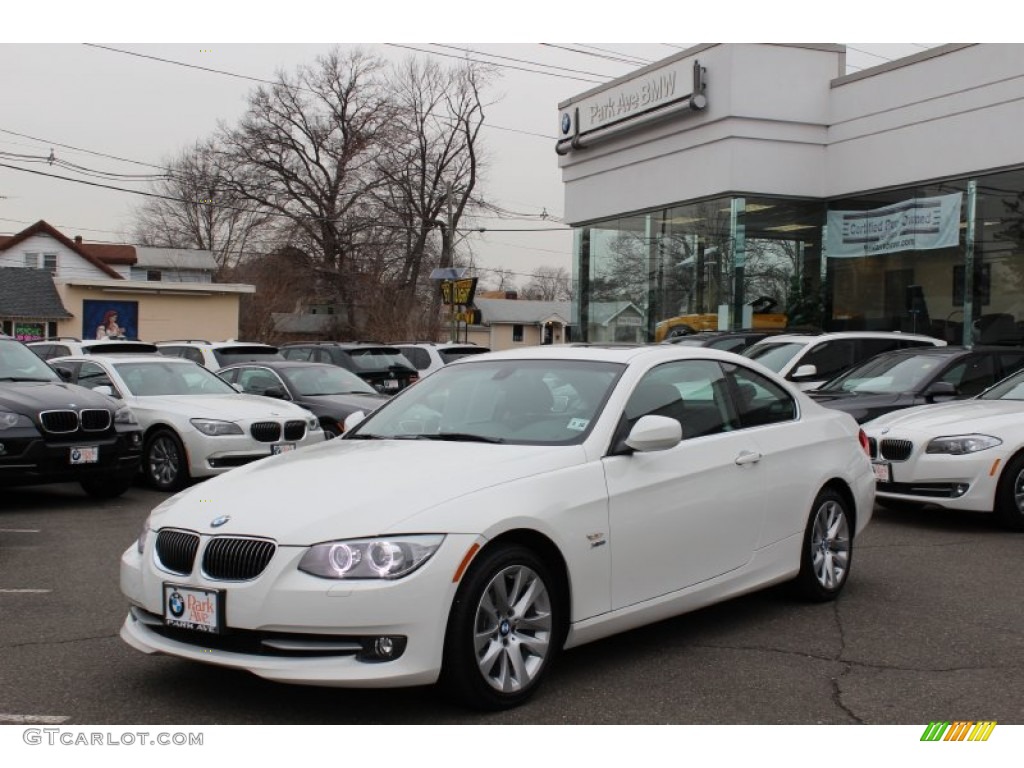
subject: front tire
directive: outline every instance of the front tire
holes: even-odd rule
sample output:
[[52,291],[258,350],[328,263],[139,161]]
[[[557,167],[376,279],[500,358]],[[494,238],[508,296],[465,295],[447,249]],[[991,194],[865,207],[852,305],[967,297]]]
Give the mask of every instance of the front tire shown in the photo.
[[162,430],[152,435],[147,443],[144,455],[144,467],[146,478],[150,485],[159,491],[172,492],[179,490],[187,483],[189,476],[186,454],[180,439],[173,433],[167,430]]
[[836,491],[829,487],[821,490],[812,505],[803,539],[800,571],[794,583],[798,592],[807,599],[818,602],[834,600],[842,590],[848,578],[853,552],[852,519],[848,501]]
[[1001,476],[996,493],[994,510],[997,521],[1006,528],[1017,531],[1024,530],[1024,453],[1015,456],[1008,462]]
[[521,705],[536,692],[561,646],[563,618],[557,585],[549,570],[534,552],[522,546],[510,545],[487,551],[475,562],[458,590],[448,621],[441,681],[446,691],[458,701],[474,709],[496,711]]
[[83,489],[90,497],[98,499],[110,499],[118,497],[124,494],[132,484],[133,480],[131,476],[109,474],[96,477],[91,477],[81,480],[80,484]]

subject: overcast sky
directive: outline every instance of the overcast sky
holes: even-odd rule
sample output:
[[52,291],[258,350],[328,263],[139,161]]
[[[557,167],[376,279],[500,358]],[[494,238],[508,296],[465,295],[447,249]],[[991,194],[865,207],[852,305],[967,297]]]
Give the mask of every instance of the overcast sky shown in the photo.
[[[391,2],[373,17],[327,19],[305,7],[305,0],[279,5],[292,14],[280,20],[257,14],[221,18],[191,0],[164,6],[163,15],[138,18],[140,3],[90,3],[89,9],[119,7],[124,12],[84,16],[79,6],[60,3],[40,26],[39,5],[3,12],[5,23],[0,28],[0,104],[0,148],[2,164],[127,188],[148,189],[143,183],[95,178],[15,158],[11,155],[47,156],[52,148],[56,156],[91,169],[122,174],[151,173],[169,157],[239,117],[256,82],[181,65],[193,65],[258,79],[272,79],[277,71],[309,63],[335,45],[272,41],[328,37],[371,40],[450,39],[644,39],[673,28],[656,23],[643,34],[641,21],[656,22],[666,14],[633,2],[629,19],[604,19],[602,25],[554,16],[555,10],[531,2],[503,4],[502,19],[481,20],[479,6],[444,3],[409,7]],[[563,191],[554,148],[559,102],[652,61],[670,56],[692,43],[358,43],[357,46],[394,61],[415,55],[453,64],[462,55],[496,64],[499,75],[485,94],[490,102],[483,138],[490,160],[484,181],[485,196],[516,216],[472,222],[491,231],[468,237],[480,268],[506,268],[525,277],[542,264],[570,267],[571,235],[559,221],[563,211]],[[43,218],[68,235],[109,242],[128,242],[133,210],[144,197],[0,167],[0,232],[13,233]],[[850,72],[917,52],[934,43],[851,43],[847,56]],[[463,9],[473,7],[472,21],[445,18],[445,9]],[[752,31],[738,25],[732,38],[721,32],[716,38],[741,40]],[[814,35],[807,29],[786,41],[809,41]],[[82,44],[82,39],[117,48],[119,52]],[[831,35],[819,30],[817,39],[839,38],[841,29]],[[188,44],[160,42],[205,38]],[[188,23],[190,17],[203,18],[202,24]],[[686,24],[679,29],[709,30]]]

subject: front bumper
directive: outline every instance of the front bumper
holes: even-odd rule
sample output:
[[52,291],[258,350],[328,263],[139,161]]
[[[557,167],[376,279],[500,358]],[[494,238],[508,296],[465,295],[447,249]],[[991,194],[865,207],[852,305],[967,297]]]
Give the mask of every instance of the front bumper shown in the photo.
[[[153,554],[156,532],[149,535],[144,553],[140,555],[134,545],[121,556],[120,588],[136,609],[130,612],[121,630],[122,640],[144,653],[159,653],[246,671],[273,681],[340,687],[394,687],[432,684],[439,677],[448,613],[457,587],[452,577],[470,547],[481,540],[475,535],[449,535],[428,563],[409,576],[395,581],[357,580],[347,582],[314,577],[296,569],[306,547],[278,547],[266,569],[258,578],[241,583],[207,579],[197,566],[188,577],[169,573],[159,567]],[[211,637],[200,632],[172,631],[151,624],[163,615],[163,584],[219,591],[224,602],[222,634]],[[370,660],[350,649],[336,652],[281,651],[281,645],[307,648],[319,637],[340,647],[347,640],[385,637],[404,638],[401,655],[392,661]],[[266,647],[259,642],[267,637],[276,642]],[[199,557],[210,537],[204,535]]]
[[887,463],[891,469],[891,482],[878,481],[876,488],[876,497],[881,500],[888,499],[933,504],[947,509],[983,512],[992,512],[1001,473],[1011,453],[999,447],[960,456],[944,454],[928,454],[918,449],[905,461],[888,461],[873,458],[874,463]]
[[197,478],[215,476],[237,467],[272,456],[275,445],[292,445],[296,449],[323,442],[325,438],[322,429],[315,432],[306,432],[303,440],[291,441],[282,438],[272,443],[257,441],[248,434],[219,436],[208,436],[194,430],[182,436],[189,461],[190,477]]
[[[91,477],[106,476],[131,477],[138,471],[142,452],[142,432],[138,429],[126,429],[103,435],[73,435],[47,440],[34,430],[18,432],[12,431],[0,433],[0,485],[7,486],[70,482],[77,482]],[[75,449],[98,447],[97,461],[89,463],[72,464],[72,454]]]

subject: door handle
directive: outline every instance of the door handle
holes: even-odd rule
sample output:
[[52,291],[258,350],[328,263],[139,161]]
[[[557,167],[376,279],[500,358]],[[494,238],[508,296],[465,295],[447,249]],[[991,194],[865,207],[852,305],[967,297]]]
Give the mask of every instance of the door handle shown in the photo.
[[743,451],[735,458],[735,464],[741,466],[758,462],[762,458],[762,454],[758,452],[748,451]]

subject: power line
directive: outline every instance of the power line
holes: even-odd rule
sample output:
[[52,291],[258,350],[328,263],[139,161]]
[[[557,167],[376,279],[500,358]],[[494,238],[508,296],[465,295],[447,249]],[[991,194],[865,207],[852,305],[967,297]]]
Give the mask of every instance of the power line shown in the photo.
[[539,45],[552,48],[569,51],[575,53],[622,63],[632,66],[644,65],[651,62],[627,58],[620,56],[612,56],[595,53],[568,46],[545,43],[540,43]]
[[617,57],[632,58],[639,64],[646,65],[654,62],[645,58],[628,54],[613,50],[591,45],[576,43],[575,45],[581,48],[604,53]]
[[[256,82],[273,86],[279,86],[295,90],[305,91],[311,93],[316,92],[303,87],[280,82],[276,82],[222,70],[210,68],[170,59],[144,54],[107,46],[92,44],[83,44],[92,47],[108,51],[155,61],[162,63],[194,69]],[[552,141],[557,140],[554,136],[531,131],[492,124],[484,123],[482,127],[537,137]],[[447,56],[449,55],[426,51],[418,51],[426,54]],[[384,44],[396,47],[408,47],[392,44]],[[538,73],[542,74],[550,74],[554,73]],[[462,57],[451,57],[461,59]]]
[[[181,203],[200,204],[224,210],[232,210],[244,213],[258,213],[294,220],[298,219],[314,221],[320,221],[335,217],[296,216],[277,212],[259,211],[214,203],[205,203],[147,191],[121,188],[116,186],[81,179],[77,179],[36,170],[0,163],[0,167],[50,178],[138,195]],[[527,232],[550,231],[565,231],[569,227],[525,228],[503,229],[475,227],[456,229],[456,232],[466,233],[487,231],[492,232]],[[408,230],[413,228],[400,225],[377,224],[381,227],[394,230]]]
[[388,46],[409,50],[430,55],[456,59],[465,61],[468,60],[501,68],[567,79],[596,84],[600,84],[607,81],[559,74],[551,72],[547,72],[506,64],[499,64],[492,62],[483,61],[464,56],[460,56],[422,49],[411,46],[392,43],[384,43]]
[[605,74],[552,65],[541,62],[498,55],[472,49],[455,46],[433,43],[430,44],[436,47],[445,48],[504,60],[535,65],[563,71],[603,78],[607,77]]

